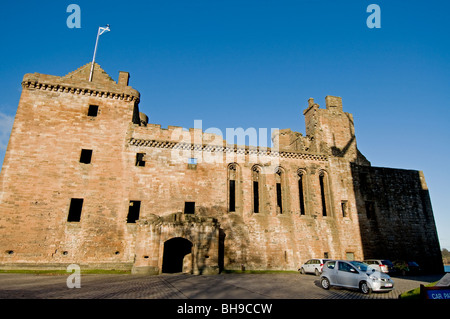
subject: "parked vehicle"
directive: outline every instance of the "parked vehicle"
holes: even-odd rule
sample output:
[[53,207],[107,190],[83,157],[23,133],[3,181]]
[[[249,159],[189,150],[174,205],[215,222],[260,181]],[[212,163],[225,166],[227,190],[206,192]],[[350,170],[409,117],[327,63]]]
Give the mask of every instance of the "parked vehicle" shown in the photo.
[[329,261],[331,259],[310,259],[299,268],[298,270],[301,274],[312,273],[318,276],[322,273],[322,269],[325,262]]
[[368,260],[364,260],[364,262],[376,270],[385,273],[389,274],[393,274],[395,272],[394,265],[390,260],[384,259],[366,259]]
[[359,289],[362,293],[367,294],[371,293],[373,291],[391,291],[394,287],[394,283],[390,276],[375,270],[365,263],[357,261],[351,261],[337,260],[335,261],[328,261],[324,266],[320,281],[322,288],[328,289],[332,286],[336,286]]
[[413,261],[408,261],[401,260],[397,261],[394,261],[394,268],[402,275],[415,275],[420,273],[421,272],[421,268],[420,267],[417,263]]

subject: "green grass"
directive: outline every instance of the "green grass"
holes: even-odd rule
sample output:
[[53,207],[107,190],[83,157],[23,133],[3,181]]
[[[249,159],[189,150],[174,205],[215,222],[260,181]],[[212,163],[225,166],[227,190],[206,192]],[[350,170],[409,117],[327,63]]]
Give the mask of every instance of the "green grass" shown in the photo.
[[227,269],[221,271],[221,273],[228,274],[272,274],[291,273],[297,273],[298,275],[298,271],[288,270],[225,270]]
[[[48,275],[68,275],[72,273],[74,272],[68,272],[65,270],[23,270],[25,269],[1,270],[0,268],[0,273],[18,273],[25,274]],[[131,274],[131,270],[116,270],[94,269],[81,269],[81,274]]]
[[[407,291],[403,293],[399,296],[399,298],[404,299],[420,299],[420,287],[417,287],[417,288]],[[430,283],[426,285],[424,286],[426,287],[430,287],[434,286],[439,282],[437,281],[435,282]]]

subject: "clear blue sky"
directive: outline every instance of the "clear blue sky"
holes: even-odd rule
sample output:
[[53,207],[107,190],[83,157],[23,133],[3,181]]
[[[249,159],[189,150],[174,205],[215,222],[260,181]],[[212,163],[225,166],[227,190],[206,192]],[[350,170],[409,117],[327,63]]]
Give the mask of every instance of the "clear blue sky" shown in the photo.
[[[36,72],[55,75],[63,75],[91,61],[98,26],[111,24],[111,31],[101,36],[96,62],[117,81],[119,70],[131,73],[130,85],[141,92],[141,110],[148,115],[151,123],[192,127],[195,119],[203,120],[203,128],[216,127],[224,132],[227,127],[286,128],[305,133],[303,113],[310,97],[323,106],[326,94],[343,97],[344,110],[354,115],[358,148],[376,166],[423,170],[430,190],[441,246],[450,249],[450,170],[448,166],[450,139],[450,1],[355,0],[239,1],[186,0],[172,1],[10,1],[2,3],[0,10],[0,129],[0,163],[3,157],[21,91],[21,81],[24,74]],[[66,7],[73,2],[81,7],[81,29],[68,29]],[[366,7],[373,2],[381,7],[381,29],[368,29]]]

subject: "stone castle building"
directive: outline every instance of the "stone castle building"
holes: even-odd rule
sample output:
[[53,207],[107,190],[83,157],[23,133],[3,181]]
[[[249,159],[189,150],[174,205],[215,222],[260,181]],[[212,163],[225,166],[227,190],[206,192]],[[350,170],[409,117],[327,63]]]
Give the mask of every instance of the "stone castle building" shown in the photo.
[[268,148],[229,144],[219,135],[206,133],[196,128],[187,130],[176,126],[165,128],[148,122],[147,116],[139,111],[140,93],[129,85],[129,73],[120,71],[117,83],[95,63],[93,81],[89,81],[90,63],[62,77],[36,73],[24,75],[21,96],[0,176],[0,268],[62,268],[74,263],[86,268],[127,269],[134,273],[153,274],[184,271],[196,274],[218,273],[222,270],[258,269],[297,270],[300,264],[311,258],[357,259],[378,258],[415,260],[429,271],[442,271],[442,259],[430,200],[423,173],[419,171],[375,167],[358,151],[352,114],[344,112],[341,98],[327,95],[323,109],[311,98],[304,112],[306,135],[284,128],[273,133],[274,147]]

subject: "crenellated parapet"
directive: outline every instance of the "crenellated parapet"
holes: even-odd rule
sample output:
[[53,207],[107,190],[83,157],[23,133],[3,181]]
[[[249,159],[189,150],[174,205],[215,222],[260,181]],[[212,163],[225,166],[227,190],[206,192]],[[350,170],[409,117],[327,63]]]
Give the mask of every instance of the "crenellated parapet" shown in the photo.
[[[29,73],[24,75],[22,82],[23,89],[49,91],[104,98],[109,99],[123,100],[123,101],[139,103],[140,98],[140,94],[137,90],[133,89],[122,80],[117,83],[113,80],[102,70],[98,64],[95,64],[93,81],[89,81],[87,71],[90,67],[90,62],[77,70],[62,77],[36,73]],[[121,72],[122,78],[124,77],[123,72]]]

